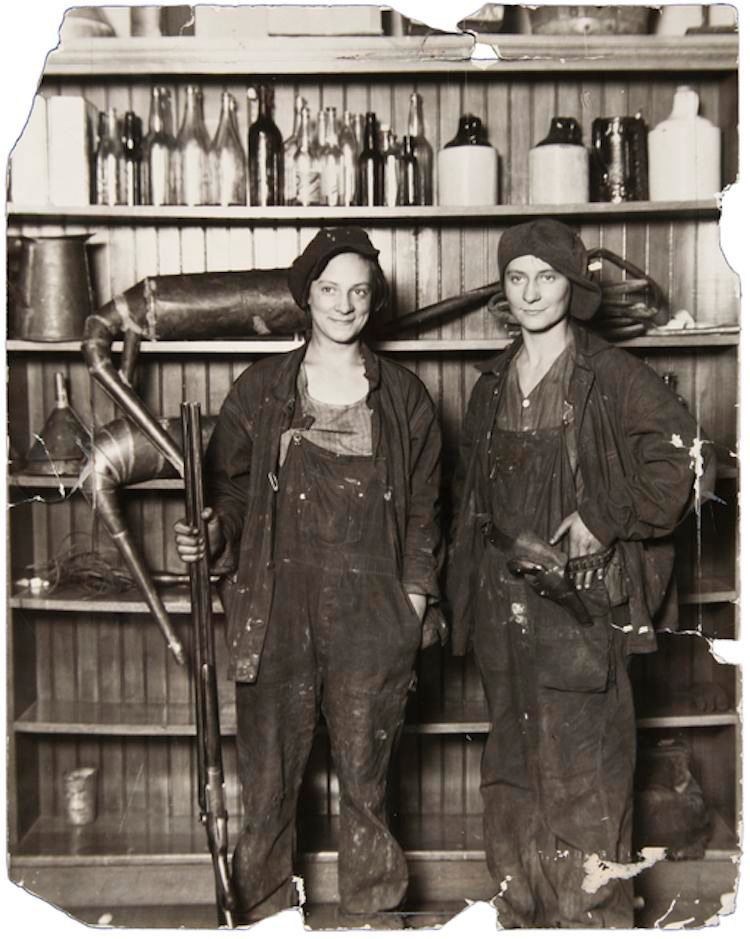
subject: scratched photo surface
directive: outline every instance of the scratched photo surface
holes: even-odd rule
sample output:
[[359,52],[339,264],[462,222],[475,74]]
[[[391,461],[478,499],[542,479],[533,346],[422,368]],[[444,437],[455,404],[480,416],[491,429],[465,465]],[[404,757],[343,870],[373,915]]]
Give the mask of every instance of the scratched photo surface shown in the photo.
[[[735,9],[727,5],[566,6],[405,2],[393,8],[278,4],[71,7],[49,0],[35,12],[51,24],[25,52],[39,67],[19,89],[24,113],[8,130],[7,279],[8,524],[7,741],[8,902],[16,918],[60,929],[236,926],[275,914],[266,934],[290,936],[366,925],[481,936],[509,927],[693,928],[735,923],[741,806],[740,668],[715,654],[739,636],[738,409],[740,278],[725,256],[718,195],[739,178],[739,49]],[[336,257],[366,260],[371,296],[363,359],[369,450],[333,451],[373,467],[364,488],[349,476],[290,510],[297,446],[317,459],[331,434],[300,371],[304,343],[321,335],[311,282],[325,283]],[[246,507],[209,565],[183,563],[174,526],[231,497]],[[531,315],[556,303],[553,280],[565,290],[553,330],[567,326],[574,344],[530,381],[522,357],[542,348]],[[308,552],[317,574],[296,582],[277,571],[282,544],[307,537],[312,523],[327,543]],[[395,570],[358,570],[359,545],[386,545]],[[256,368],[238,418],[221,407],[240,376]],[[326,616],[351,632],[301,655]],[[424,419],[393,404],[406,387],[424,403]],[[302,709],[302,677],[325,684]],[[324,226],[340,247],[307,248]],[[183,401],[198,404],[201,424],[190,429]]]

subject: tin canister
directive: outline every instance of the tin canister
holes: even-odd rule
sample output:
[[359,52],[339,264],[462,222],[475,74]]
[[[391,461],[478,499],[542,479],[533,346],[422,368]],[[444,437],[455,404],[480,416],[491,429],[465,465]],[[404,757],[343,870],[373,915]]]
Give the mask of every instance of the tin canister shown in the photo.
[[96,818],[97,804],[97,782],[98,772],[96,767],[90,766],[77,768],[64,774],[63,778],[66,814],[70,824],[77,826],[89,824]]
[[89,234],[42,237],[21,236],[15,240],[19,256],[15,281],[10,283],[9,302],[13,337],[33,341],[63,341],[76,340],[82,337],[85,320],[93,308],[92,291],[86,244]]
[[648,200],[647,136],[646,126],[639,114],[635,116],[607,117],[595,119],[592,126],[592,170],[591,174],[592,190],[591,196],[593,201],[619,203],[625,201]]

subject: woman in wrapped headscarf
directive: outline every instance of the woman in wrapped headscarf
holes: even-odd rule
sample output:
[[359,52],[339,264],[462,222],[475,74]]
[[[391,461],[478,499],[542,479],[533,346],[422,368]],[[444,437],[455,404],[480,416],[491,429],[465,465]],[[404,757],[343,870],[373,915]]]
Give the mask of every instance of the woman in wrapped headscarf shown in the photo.
[[448,576],[453,608],[453,646],[460,655],[472,644],[489,705],[491,726],[483,755],[481,778],[488,866],[498,887],[495,901],[502,926],[566,926],[627,927],[632,925],[632,880],[605,866],[630,861],[636,725],[626,664],[630,654],[654,650],[656,616],[676,621],[676,602],[669,590],[673,564],[672,532],[691,505],[695,479],[696,423],[681,402],[650,367],[592,334],[582,324],[596,312],[601,290],[588,276],[585,248],[575,230],[557,220],[539,219],[506,229],[499,243],[499,274],[521,337],[482,369],[466,412],[455,489],[458,517]]

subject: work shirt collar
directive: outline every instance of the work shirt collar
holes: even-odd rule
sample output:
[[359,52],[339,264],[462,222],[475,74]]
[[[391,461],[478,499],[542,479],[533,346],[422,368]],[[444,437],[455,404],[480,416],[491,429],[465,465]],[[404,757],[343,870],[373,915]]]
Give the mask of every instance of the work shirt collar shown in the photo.
[[[274,385],[273,393],[280,400],[290,402],[293,410],[296,391],[297,376],[306,352],[307,342],[288,356],[284,362],[280,371],[278,382]],[[380,363],[377,357],[367,345],[362,342],[360,348],[365,367],[365,376],[368,382],[370,393],[379,386],[381,377]]]

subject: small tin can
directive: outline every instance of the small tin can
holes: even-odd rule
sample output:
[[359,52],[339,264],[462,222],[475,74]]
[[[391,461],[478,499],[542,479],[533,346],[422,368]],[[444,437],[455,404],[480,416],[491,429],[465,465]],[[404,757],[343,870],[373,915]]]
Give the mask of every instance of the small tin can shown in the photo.
[[90,766],[77,768],[64,774],[63,778],[66,814],[70,824],[77,826],[89,824],[95,820],[97,808],[97,782],[98,772],[96,767]]

